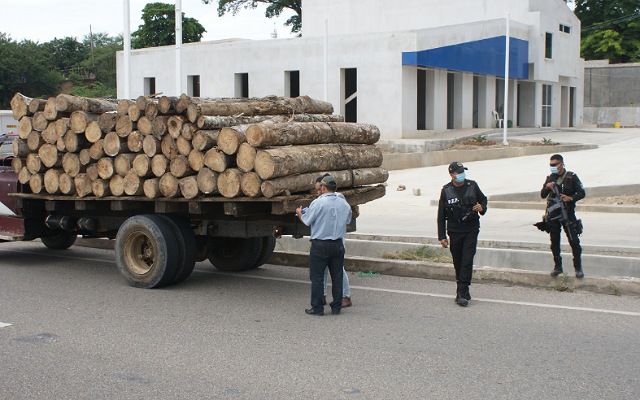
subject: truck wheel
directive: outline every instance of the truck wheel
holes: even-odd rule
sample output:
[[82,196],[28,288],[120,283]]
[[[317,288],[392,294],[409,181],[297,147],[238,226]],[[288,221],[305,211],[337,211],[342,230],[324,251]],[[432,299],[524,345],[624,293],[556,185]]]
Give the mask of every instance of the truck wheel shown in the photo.
[[127,219],[117,232],[115,245],[116,263],[119,271],[129,285],[144,288],[154,288],[169,284],[176,275],[179,253],[178,241],[169,223],[157,215],[138,215]]
[[184,219],[175,215],[167,214],[165,215],[158,215],[163,219],[169,223],[177,240],[179,251],[178,262],[175,276],[171,282],[173,284],[181,283],[189,277],[193,270],[195,265],[197,248],[196,243],[195,236],[189,225]]
[[276,242],[276,238],[272,236],[263,236],[262,249],[260,255],[257,260],[253,267],[254,268],[258,268],[264,264],[269,260],[272,255],[275,248]]
[[77,235],[75,233],[71,233],[64,231],[59,231],[53,236],[46,236],[41,238],[42,243],[47,247],[51,249],[58,250],[63,250],[67,249],[73,245],[77,239]]
[[208,258],[215,268],[224,271],[235,272],[253,269],[261,253],[262,245],[262,237],[250,238],[242,238],[222,237],[220,238],[214,238],[211,242]]

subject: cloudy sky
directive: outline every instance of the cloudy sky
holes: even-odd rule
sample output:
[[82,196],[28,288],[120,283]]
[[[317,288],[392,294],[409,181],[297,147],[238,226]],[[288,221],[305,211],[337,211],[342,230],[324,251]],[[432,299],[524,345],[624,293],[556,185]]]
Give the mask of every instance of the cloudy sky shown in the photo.
[[[19,41],[26,39],[43,43],[53,39],[70,36],[80,40],[90,32],[90,26],[93,33],[106,33],[113,36],[124,32],[123,20],[124,0],[0,0],[0,32],[6,33],[13,39]],[[182,9],[185,16],[197,19],[207,30],[203,37],[203,41],[229,38],[270,39],[275,27],[279,38],[291,37],[290,28],[282,25],[292,13],[288,13],[278,19],[267,19],[264,15],[264,7],[253,10],[243,10],[235,16],[227,15],[221,18],[217,17],[217,3],[205,5],[201,0],[182,0]],[[140,18],[145,4],[154,1],[140,0],[130,0],[130,20],[131,32],[135,31],[142,22]],[[175,4],[175,0],[155,0],[164,3]]]

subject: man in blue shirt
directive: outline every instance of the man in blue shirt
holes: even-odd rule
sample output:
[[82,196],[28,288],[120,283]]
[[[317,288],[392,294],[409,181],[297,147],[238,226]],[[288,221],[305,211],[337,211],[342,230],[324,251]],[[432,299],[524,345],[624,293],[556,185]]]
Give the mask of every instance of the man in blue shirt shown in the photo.
[[311,246],[309,260],[311,287],[311,308],[304,310],[307,314],[320,316],[324,314],[324,308],[322,303],[323,291],[323,279],[324,271],[328,266],[332,281],[332,294],[333,300],[330,304],[333,315],[340,314],[341,308],[343,291],[342,286],[342,270],[345,252],[343,243],[346,233],[346,227],[351,221],[352,215],[351,208],[344,198],[336,194],[337,183],[333,177],[329,175],[324,177],[320,183],[321,195],[311,203],[303,215],[301,206],[296,210],[296,214],[304,224],[311,227]]

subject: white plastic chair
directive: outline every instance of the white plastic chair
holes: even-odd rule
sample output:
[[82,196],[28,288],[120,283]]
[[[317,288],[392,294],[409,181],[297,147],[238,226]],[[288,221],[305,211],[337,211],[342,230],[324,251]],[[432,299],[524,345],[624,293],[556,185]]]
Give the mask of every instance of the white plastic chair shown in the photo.
[[493,117],[495,122],[494,126],[497,128],[503,128],[504,126],[504,119],[500,118],[498,113],[494,110],[492,111],[492,115]]

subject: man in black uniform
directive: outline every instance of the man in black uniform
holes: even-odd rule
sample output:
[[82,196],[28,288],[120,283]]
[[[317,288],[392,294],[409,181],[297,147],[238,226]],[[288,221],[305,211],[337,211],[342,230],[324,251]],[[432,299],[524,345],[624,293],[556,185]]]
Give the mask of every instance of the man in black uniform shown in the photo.
[[[551,173],[547,178],[541,190],[541,198],[555,198],[552,187],[557,186],[560,194],[561,200],[566,204],[568,216],[570,221],[576,222],[575,207],[575,203],[585,197],[585,192],[581,182],[576,174],[566,170],[563,161],[563,157],[559,154],[554,154],[550,159],[550,165]],[[563,273],[560,244],[562,223],[557,219],[552,220],[547,213],[544,218],[549,229],[551,244],[550,248],[552,252],[555,266],[550,276],[555,277]],[[581,262],[581,255],[582,251],[578,234],[573,234],[571,239],[566,231],[573,256],[573,263],[576,278],[584,278]]]
[[[484,215],[487,209],[487,199],[475,181],[467,180],[465,172],[466,168],[459,162],[454,162],[449,165],[448,170],[452,181],[443,186],[439,202],[437,222],[438,226],[438,238],[443,248],[450,247],[456,276],[457,289],[455,302],[461,306],[466,306],[471,298],[469,288],[472,278],[474,256],[475,256],[480,225],[479,220],[479,215]],[[447,241],[447,232],[450,237]]]

